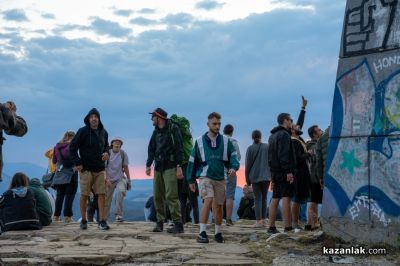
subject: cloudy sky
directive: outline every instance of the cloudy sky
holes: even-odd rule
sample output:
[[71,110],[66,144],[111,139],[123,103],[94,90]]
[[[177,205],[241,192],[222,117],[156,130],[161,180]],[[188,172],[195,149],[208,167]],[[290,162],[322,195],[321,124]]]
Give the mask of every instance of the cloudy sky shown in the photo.
[[190,119],[194,137],[206,132],[206,116],[213,111],[221,112],[223,124],[230,123],[235,126],[235,136],[239,141],[243,154],[250,143],[252,129],[261,129],[266,140],[271,129],[276,123],[276,115],[281,112],[288,112],[297,118],[303,94],[309,101],[305,127],[318,123],[323,129],[329,125],[345,5],[345,0],[198,0],[174,1],[170,0],[122,1],[101,0],[91,1],[32,1],[6,0],[0,2],[0,101],[13,100],[17,105],[19,114],[28,120],[29,132],[24,138],[8,137],[4,146],[5,162],[30,162],[46,167],[43,153],[60,139],[66,129],[76,130],[83,125],[83,118],[92,107],[98,108],[110,136],[121,136],[125,141],[123,148],[128,152],[136,177],[144,176],[142,168],[147,156],[147,144],[153,127],[148,112],[159,106],[172,113],[183,115]]

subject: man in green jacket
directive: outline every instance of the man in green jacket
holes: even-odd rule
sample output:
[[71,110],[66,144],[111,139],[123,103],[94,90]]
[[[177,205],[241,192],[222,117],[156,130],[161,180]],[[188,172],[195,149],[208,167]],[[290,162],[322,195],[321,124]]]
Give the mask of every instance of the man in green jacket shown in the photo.
[[151,176],[151,167],[154,161],[154,177],[153,181],[154,199],[157,216],[157,222],[153,232],[163,232],[163,223],[165,219],[165,205],[168,205],[175,227],[167,229],[167,233],[183,233],[184,229],[181,220],[180,208],[178,194],[178,186],[177,179],[183,179],[182,164],[183,149],[182,142],[182,137],[179,128],[167,118],[167,112],[160,107],[151,112],[151,119],[155,128],[149,143],[148,150],[148,158],[146,164],[146,175]]
[[46,191],[42,185],[41,186],[40,180],[36,178],[31,178],[33,179],[30,179],[28,188],[33,192],[36,202],[36,212],[38,213],[40,222],[43,226],[47,226],[51,224],[52,220],[52,207]]
[[195,186],[196,178],[200,178],[200,192],[201,196],[204,201],[201,212],[200,227],[200,233],[197,238],[197,242],[202,243],[208,243],[209,241],[206,232],[206,226],[208,219],[209,213],[212,207],[215,220],[215,231],[214,240],[219,243],[224,242],[220,229],[222,223],[223,207],[225,199],[226,188],[225,171],[230,176],[235,176],[236,172],[240,166],[235,149],[230,138],[219,134],[221,123],[221,115],[213,111],[208,117],[207,125],[209,129],[208,132],[196,140],[188,164],[186,177],[190,187],[191,191],[195,192]]

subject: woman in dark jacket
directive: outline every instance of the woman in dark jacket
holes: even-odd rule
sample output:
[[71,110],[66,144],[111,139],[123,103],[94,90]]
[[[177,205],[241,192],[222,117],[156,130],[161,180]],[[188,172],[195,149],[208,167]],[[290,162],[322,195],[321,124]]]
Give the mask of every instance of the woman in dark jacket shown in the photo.
[[18,230],[37,230],[42,228],[39,219],[39,217],[36,211],[34,195],[30,189],[28,189],[28,179],[26,175],[22,173],[16,173],[12,179],[9,188],[0,198],[0,218],[3,222],[5,231]]
[[55,163],[57,167],[52,186],[56,189],[57,192],[55,204],[55,210],[53,220],[56,221],[60,221],[60,217],[63,204],[64,202],[64,222],[71,222],[73,214],[72,209],[73,202],[77,191],[78,183],[78,172],[73,169],[73,164],[72,160],[70,156],[69,147],[71,141],[76,134],[72,131],[67,131],[62,138],[59,143],[57,143],[54,149],[53,163]]

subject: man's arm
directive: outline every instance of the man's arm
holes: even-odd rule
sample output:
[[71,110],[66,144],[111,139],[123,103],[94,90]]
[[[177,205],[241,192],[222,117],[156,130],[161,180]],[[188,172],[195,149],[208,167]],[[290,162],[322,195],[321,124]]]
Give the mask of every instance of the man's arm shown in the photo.
[[189,158],[188,165],[186,171],[186,180],[187,180],[189,184],[194,184],[196,179],[196,172],[199,164],[198,159],[198,147],[197,140],[196,140],[191,152],[191,154]]
[[241,159],[241,155],[239,146],[237,140],[233,140],[232,143],[233,144],[235,149],[237,153],[237,156],[239,162]]
[[156,143],[155,142],[155,131],[153,131],[153,133],[149,142],[148,147],[148,158],[146,164],[146,168],[151,167],[152,164],[154,160],[155,156]]
[[293,161],[292,154],[293,153],[292,146],[292,142],[290,137],[289,134],[281,136],[279,136],[280,138],[278,146],[278,159],[282,168],[285,172],[287,174],[292,173],[293,175],[295,166]]
[[322,145],[321,138],[317,141],[316,148],[316,174],[318,179],[323,179],[323,160],[322,149]]
[[5,103],[7,104],[0,104],[0,130],[8,130],[14,127],[14,126],[16,122],[15,118],[15,114],[11,109],[9,106],[9,104]]
[[82,136],[82,129],[79,129],[78,131],[72,140],[69,146],[69,148],[70,156],[75,166],[81,166],[82,164],[81,158],[79,157],[78,152],[78,151]]
[[251,170],[249,166],[250,166],[249,164],[253,161],[250,158],[252,157],[250,153],[250,148],[249,146],[246,152],[245,165],[245,174],[246,184],[249,185],[250,185],[250,181],[249,177],[250,171]]
[[301,110],[299,114],[298,119],[296,123],[300,128],[301,130],[302,128],[304,123],[305,117],[305,113],[306,113],[305,109],[308,103],[308,100],[305,99],[303,95],[302,97],[302,105]]
[[231,173],[231,170],[237,171],[240,167],[240,163],[238,159],[237,152],[230,138],[228,141],[228,149],[227,151],[230,158],[229,165],[229,170]]

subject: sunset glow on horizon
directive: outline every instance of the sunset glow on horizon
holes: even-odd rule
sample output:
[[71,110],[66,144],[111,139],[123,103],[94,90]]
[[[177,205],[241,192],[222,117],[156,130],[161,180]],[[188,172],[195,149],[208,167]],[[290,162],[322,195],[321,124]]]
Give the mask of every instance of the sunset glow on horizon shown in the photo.
[[[134,180],[142,180],[151,179],[153,178],[154,170],[153,168],[152,171],[152,176],[146,176],[145,172],[146,168],[145,166],[130,166],[129,169],[130,169],[131,179]],[[237,182],[237,186],[242,187],[246,184],[245,177],[245,166],[243,165],[242,164],[240,168],[237,172],[237,177],[238,175]]]

